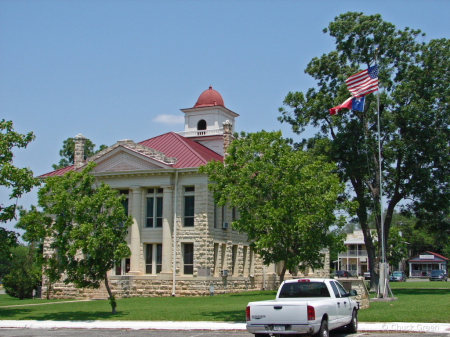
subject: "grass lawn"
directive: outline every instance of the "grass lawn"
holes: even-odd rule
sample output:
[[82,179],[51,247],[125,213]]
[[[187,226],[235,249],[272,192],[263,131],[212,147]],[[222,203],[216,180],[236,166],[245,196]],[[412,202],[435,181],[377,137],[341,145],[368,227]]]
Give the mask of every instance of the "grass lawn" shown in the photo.
[[[39,320],[159,320],[182,321],[245,321],[245,308],[248,302],[266,300],[275,298],[276,291],[256,291],[237,294],[218,295],[211,297],[185,297],[131,298],[118,300],[117,315],[111,315],[109,301],[100,301],[65,303],[39,306],[28,306],[9,308],[0,308],[0,319]],[[370,302],[370,309],[360,310],[359,315],[360,322],[409,322],[450,323],[450,289],[423,289],[419,284],[419,288],[403,289],[393,289],[394,294],[399,300],[391,302]],[[1,295],[0,305],[6,305],[6,299]],[[408,282],[401,284],[410,286]],[[435,283],[425,282],[429,285]]]
[[198,321],[245,321],[245,309],[248,302],[255,301],[275,299],[276,291],[256,291],[236,294],[217,295],[210,297],[174,297],[130,298],[117,300],[117,314],[113,315],[110,313],[111,309],[109,301],[100,301],[65,303],[39,306],[29,306],[9,308],[0,308],[0,319],[9,320],[143,320]]
[[[370,302],[369,309],[359,311],[359,322],[407,322],[450,323],[450,289],[432,289],[416,288],[402,289],[392,287],[393,295],[399,299],[391,302]],[[408,285],[408,282],[401,284]]]
[[415,282],[389,282],[389,284],[392,290],[397,289],[434,289],[439,288],[450,289],[450,282],[436,281],[419,281]]
[[19,305],[32,304],[45,303],[54,302],[65,301],[69,301],[67,300],[54,300],[38,299],[26,299],[20,300],[17,298],[12,297],[8,295],[0,295],[0,307],[2,306]]

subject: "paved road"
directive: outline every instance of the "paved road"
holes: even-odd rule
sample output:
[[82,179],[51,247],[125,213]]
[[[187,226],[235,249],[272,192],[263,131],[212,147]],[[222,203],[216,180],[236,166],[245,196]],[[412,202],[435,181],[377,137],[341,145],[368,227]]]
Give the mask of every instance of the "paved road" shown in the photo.
[[[86,337],[113,337],[124,336],[129,337],[133,336],[140,337],[158,337],[162,336],[167,337],[253,337],[249,333],[241,331],[232,332],[228,331],[178,331],[166,330],[162,331],[148,330],[103,330],[67,329],[0,329],[0,337],[62,337],[77,337],[81,336]],[[403,337],[411,335],[404,333],[366,333],[348,334],[341,332],[331,332],[329,337]],[[419,333],[421,334],[410,333],[419,337],[448,337],[449,333]]]

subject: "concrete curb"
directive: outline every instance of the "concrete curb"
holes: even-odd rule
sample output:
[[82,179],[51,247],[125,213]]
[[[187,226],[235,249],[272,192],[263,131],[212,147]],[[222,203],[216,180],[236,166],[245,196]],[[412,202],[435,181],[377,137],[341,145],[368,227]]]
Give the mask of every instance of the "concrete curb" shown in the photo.
[[[0,320],[0,328],[19,328],[42,329],[118,329],[141,330],[190,330],[233,331],[246,330],[246,323],[240,322],[236,323],[218,322],[184,322],[162,321],[61,321],[7,320]],[[450,332],[450,324],[444,323],[405,323],[401,322],[377,323],[366,323],[360,322],[358,325],[358,331],[379,332],[418,332],[437,333]]]

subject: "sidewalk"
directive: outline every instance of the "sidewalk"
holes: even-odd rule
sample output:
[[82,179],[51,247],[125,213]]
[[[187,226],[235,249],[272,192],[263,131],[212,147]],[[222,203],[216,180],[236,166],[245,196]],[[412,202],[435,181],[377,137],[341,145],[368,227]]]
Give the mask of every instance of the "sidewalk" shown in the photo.
[[[236,331],[241,330],[246,330],[246,323],[208,322],[184,322],[162,321],[43,321],[21,320],[16,321],[10,320],[0,320],[0,328],[19,328],[42,329],[118,329],[141,330],[212,330],[221,331],[232,330]],[[437,333],[450,332],[450,324],[443,323],[365,323],[360,322],[358,325],[358,332],[368,331],[389,332],[418,332]]]

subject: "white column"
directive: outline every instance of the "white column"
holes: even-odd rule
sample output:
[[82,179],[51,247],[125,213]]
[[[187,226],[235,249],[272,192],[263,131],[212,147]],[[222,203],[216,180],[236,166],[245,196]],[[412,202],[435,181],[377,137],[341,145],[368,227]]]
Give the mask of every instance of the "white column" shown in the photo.
[[357,260],[356,258],[357,264],[357,271],[356,273],[358,277],[360,274],[360,266],[359,251],[359,246],[357,243],[356,248],[356,254]]
[[412,274],[412,265],[413,264],[409,263],[409,275],[411,278]]
[[275,274],[276,270],[276,266],[275,263],[270,263],[267,269],[267,273],[270,273]]
[[131,214],[133,219],[133,222],[131,226],[131,249],[130,268],[130,272],[127,274],[133,275],[137,275],[142,274],[140,262],[140,256],[141,242],[140,237],[141,215],[141,190],[140,186],[131,187],[132,193],[132,210]]
[[347,263],[346,270],[349,271],[349,250],[350,246],[347,246]]
[[162,236],[162,269],[161,273],[172,273],[172,240],[173,218],[173,185],[167,185],[165,186],[161,186],[163,189],[163,213]]

